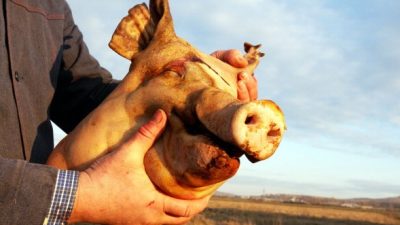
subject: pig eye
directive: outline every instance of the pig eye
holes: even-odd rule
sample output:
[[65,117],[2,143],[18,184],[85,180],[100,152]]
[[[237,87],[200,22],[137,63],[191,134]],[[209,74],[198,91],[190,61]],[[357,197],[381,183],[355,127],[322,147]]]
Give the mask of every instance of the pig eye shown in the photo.
[[185,78],[185,74],[183,73],[177,72],[173,72],[174,74],[174,76],[178,76],[179,78],[184,79]]
[[184,77],[185,71],[185,67],[184,65],[187,60],[185,59],[179,59],[174,61],[173,61],[169,63],[168,64],[166,67],[167,71],[173,72],[175,76],[178,76],[183,79],[185,76]]
[[169,76],[170,77],[179,77],[180,79],[184,79],[185,75],[184,77],[184,73],[180,73],[175,71],[169,70],[167,71],[166,71],[165,75]]

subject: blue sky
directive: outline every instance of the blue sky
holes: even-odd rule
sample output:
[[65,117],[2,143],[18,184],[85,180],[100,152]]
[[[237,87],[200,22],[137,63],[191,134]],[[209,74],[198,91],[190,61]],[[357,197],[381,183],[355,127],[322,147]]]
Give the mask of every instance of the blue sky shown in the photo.
[[[219,189],[222,191],[245,195],[268,193],[282,193],[315,195],[341,198],[354,197],[384,197],[400,195],[400,28],[400,0],[352,0],[348,1],[320,0],[223,0],[184,1],[170,0],[177,34],[205,52],[210,53],[217,49],[241,48],[244,41],[262,44],[266,54],[256,72],[259,83],[260,99],[272,99],[282,107],[286,117],[288,129],[277,153],[268,160],[253,164],[244,159],[237,175]],[[69,0],[76,22],[81,30],[92,54],[99,60],[102,66],[110,70],[120,80],[126,73],[130,64],[107,47],[108,42],[119,20],[126,15],[129,8],[142,1]],[[57,130],[55,138],[60,139],[63,135]]]

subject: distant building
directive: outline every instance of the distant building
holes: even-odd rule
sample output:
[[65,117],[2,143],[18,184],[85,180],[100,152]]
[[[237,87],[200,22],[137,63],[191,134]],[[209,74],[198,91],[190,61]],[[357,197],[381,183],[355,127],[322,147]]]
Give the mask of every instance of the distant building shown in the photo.
[[345,203],[341,204],[342,207],[351,208],[358,208],[362,207],[358,204],[354,203]]
[[373,209],[373,206],[365,205],[361,206],[362,209]]

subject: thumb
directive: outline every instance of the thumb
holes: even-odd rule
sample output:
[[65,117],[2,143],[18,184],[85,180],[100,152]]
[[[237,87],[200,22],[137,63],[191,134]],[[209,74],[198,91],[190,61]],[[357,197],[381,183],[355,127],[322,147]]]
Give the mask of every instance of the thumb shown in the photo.
[[211,197],[212,196],[208,196],[200,199],[190,200],[177,199],[169,196],[164,195],[163,202],[163,206],[164,212],[170,215],[178,217],[192,217],[204,210],[207,206],[208,202]]
[[150,148],[153,144],[158,136],[160,135],[164,128],[166,123],[166,115],[164,111],[160,109],[158,109],[150,120],[140,127],[136,133],[123,145],[123,148],[128,150],[128,151],[132,150],[142,158],[143,158],[146,153]]

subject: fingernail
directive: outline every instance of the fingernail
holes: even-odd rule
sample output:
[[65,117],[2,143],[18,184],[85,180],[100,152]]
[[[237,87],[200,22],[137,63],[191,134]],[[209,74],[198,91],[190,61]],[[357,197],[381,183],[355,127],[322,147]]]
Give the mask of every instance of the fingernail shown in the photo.
[[241,72],[240,75],[240,79],[245,80],[249,79],[248,78],[248,73],[246,72]]
[[163,118],[162,111],[159,109],[158,109],[153,116],[152,120],[157,123],[160,123],[161,122]]

